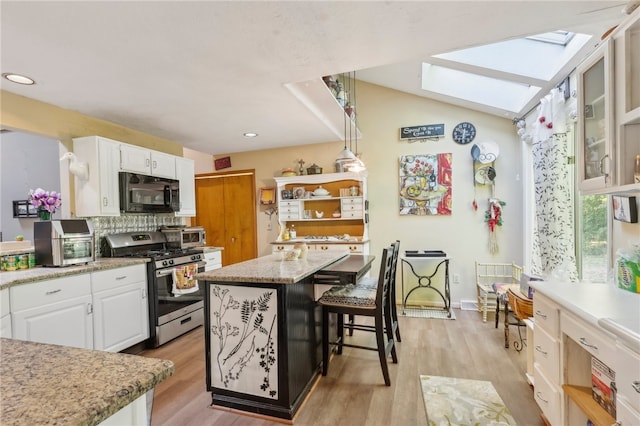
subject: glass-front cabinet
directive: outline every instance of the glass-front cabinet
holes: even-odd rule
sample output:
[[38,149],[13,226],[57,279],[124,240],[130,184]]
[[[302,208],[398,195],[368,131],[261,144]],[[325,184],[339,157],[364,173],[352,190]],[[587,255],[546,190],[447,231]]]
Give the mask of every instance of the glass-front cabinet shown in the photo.
[[578,124],[578,145],[579,185],[582,192],[596,192],[614,184],[614,175],[615,153],[614,149],[615,137],[613,115],[613,40],[610,38],[605,40],[589,58],[581,64],[577,70],[578,82]]

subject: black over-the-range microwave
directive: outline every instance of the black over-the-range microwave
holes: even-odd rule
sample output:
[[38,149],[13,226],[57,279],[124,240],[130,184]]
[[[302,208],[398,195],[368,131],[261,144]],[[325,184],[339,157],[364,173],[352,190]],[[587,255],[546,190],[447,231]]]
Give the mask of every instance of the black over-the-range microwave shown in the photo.
[[119,172],[120,208],[121,212],[136,213],[167,213],[178,211],[180,203],[179,198],[179,182],[178,180],[126,172]]

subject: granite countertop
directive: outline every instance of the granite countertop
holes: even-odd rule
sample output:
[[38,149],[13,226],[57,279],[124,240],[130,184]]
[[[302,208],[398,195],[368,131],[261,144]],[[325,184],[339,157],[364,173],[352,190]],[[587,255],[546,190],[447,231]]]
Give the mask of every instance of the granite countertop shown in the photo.
[[5,425],[33,425],[56,424],[93,425],[101,422],[141,396],[172,375],[174,371],[174,364],[170,361],[125,354],[113,353],[0,338],[0,353],[2,361],[0,365],[0,424]]
[[0,272],[0,290],[15,285],[34,282],[42,280],[53,279],[71,275],[81,274],[96,271],[147,263],[149,259],[143,258],[100,258],[95,261],[87,264],[62,267],[38,267],[13,271],[6,271]]
[[306,258],[291,261],[281,260],[272,255],[265,256],[223,267],[219,269],[197,274],[196,278],[200,280],[209,281],[238,282],[293,284],[344,257],[349,253],[342,251],[312,251],[307,254]]
[[578,283],[531,281],[530,285],[535,291],[545,295],[567,310],[595,327],[603,328],[631,346],[640,349],[640,294],[629,292],[608,284]]

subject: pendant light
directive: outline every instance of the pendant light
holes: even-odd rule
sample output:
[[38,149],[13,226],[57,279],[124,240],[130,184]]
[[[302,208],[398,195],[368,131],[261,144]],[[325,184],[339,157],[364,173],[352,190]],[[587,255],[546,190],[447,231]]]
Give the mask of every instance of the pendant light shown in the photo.
[[[362,171],[367,169],[364,164],[352,150],[352,131],[355,130],[355,146],[357,154],[357,134],[358,130],[357,125],[357,112],[355,112],[356,99],[355,84],[355,70],[352,77],[350,73],[346,75],[342,74],[344,93],[343,98],[344,118],[344,148],[339,154],[336,160],[336,171]],[[347,135],[347,116],[349,123],[349,134]],[[349,147],[347,147],[347,137],[349,142]]]

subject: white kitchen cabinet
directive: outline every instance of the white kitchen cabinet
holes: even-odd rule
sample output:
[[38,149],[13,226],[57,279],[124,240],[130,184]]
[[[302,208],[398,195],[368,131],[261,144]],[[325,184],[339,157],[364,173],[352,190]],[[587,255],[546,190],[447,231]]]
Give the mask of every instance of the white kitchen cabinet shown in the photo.
[[205,272],[221,268],[222,266],[222,255],[221,251],[204,251],[203,254],[205,262],[206,262],[205,267]]
[[91,285],[89,273],[61,278],[37,282],[10,287],[10,300],[12,331],[12,337],[16,339],[90,349],[93,349],[93,323]]
[[120,142],[97,136],[73,138],[73,151],[79,161],[87,163],[89,171],[89,180],[81,180],[75,176],[75,195],[76,207],[75,216],[80,217],[105,216],[120,216],[118,172],[120,165]]
[[121,144],[120,149],[120,169],[124,171],[174,179],[176,178],[176,171],[175,156],[157,151],[133,145],[125,144]]
[[190,159],[181,157],[175,157],[175,165],[176,177],[179,181],[180,193],[180,210],[176,212],[176,216],[185,217],[194,217],[196,214],[195,178],[195,168],[194,161]]
[[120,351],[145,340],[149,337],[149,323],[146,268],[143,264],[95,272],[91,273],[91,283],[93,298],[93,315],[94,349],[115,352]]
[[618,423],[623,426],[640,425],[640,353],[632,349],[619,341],[616,347],[616,360],[613,367],[616,372],[616,378],[617,392],[616,396],[617,416]]
[[614,144],[615,142],[613,106],[614,85],[613,74],[613,39],[608,38],[577,68],[578,86],[578,159],[579,187],[583,193],[597,192],[615,184],[614,180],[615,174]]
[[9,288],[5,288],[0,291],[0,337],[8,338],[12,338],[11,321],[10,311],[9,292]]
[[542,294],[535,293],[533,309],[535,329],[534,330],[533,348],[534,366],[534,397],[545,416],[551,425],[560,425],[562,417],[560,363],[560,331],[559,320],[560,316],[558,306]]

